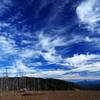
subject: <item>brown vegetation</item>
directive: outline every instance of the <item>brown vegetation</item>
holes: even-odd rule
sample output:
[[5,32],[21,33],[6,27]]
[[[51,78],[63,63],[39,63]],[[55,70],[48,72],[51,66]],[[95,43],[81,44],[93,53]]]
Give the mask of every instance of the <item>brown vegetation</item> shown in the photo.
[[35,92],[37,91],[33,92],[31,91],[27,92],[29,91],[25,92],[15,92],[11,91],[13,92],[1,92],[0,95],[0,100],[100,100],[100,92],[98,91],[39,91]]

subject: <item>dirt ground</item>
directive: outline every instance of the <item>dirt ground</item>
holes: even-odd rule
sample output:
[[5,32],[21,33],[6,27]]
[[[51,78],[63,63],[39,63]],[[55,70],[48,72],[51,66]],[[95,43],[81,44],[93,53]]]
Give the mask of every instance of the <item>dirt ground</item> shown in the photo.
[[0,100],[100,100],[100,91],[43,91],[45,92],[41,91],[37,91],[39,92],[1,92],[0,95]]

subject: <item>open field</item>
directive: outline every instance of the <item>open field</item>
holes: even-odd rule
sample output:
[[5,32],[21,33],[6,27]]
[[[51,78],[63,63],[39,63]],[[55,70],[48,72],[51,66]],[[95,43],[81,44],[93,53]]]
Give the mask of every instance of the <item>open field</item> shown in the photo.
[[0,100],[100,100],[100,91],[47,91],[41,92],[42,91],[38,92],[1,92],[0,95]]

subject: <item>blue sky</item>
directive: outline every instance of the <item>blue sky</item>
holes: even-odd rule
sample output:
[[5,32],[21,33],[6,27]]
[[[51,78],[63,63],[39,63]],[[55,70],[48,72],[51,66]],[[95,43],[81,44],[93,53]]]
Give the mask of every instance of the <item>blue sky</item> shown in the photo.
[[30,76],[46,78],[54,78],[66,80],[71,79],[100,79],[100,5],[99,0],[1,0],[0,3],[0,70],[1,68],[0,73],[6,69],[4,68],[9,68],[9,75],[11,76],[15,76],[19,71],[27,73],[27,76]]

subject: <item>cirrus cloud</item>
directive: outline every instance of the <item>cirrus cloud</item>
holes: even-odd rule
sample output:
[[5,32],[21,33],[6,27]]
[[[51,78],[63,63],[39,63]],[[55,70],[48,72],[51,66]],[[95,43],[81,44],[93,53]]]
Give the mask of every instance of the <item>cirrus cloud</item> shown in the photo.
[[100,22],[99,24],[100,20],[100,12],[99,14],[100,10],[100,5],[99,0],[84,0],[86,1],[82,1],[79,5],[76,10],[77,15],[80,21],[81,22],[87,26],[85,27],[91,30],[96,31],[99,33],[100,33],[100,27],[99,29],[100,25]]

